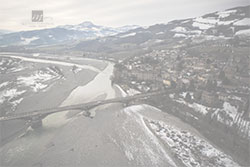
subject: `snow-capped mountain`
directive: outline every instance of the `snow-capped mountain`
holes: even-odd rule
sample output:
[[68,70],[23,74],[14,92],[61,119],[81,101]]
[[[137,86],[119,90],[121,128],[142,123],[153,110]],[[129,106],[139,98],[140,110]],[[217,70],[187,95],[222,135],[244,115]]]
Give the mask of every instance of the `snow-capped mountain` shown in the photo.
[[83,22],[83,23],[75,25],[70,25],[60,26],[53,28],[39,30],[27,31],[18,32],[0,35],[0,44],[1,46],[16,45],[42,45],[61,44],[67,42],[79,40],[84,40],[93,39],[99,37],[103,37],[113,35],[124,32],[136,28],[140,27],[135,25],[115,28],[96,25],[90,22]]
[[147,28],[139,28],[122,33],[118,34],[114,36],[97,39],[89,41],[82,41],[74,48],[85,51],[105,51],[110,52],[116,50],[122,51],[128,50],[139,49],[144,50],[149,48],[158,47],[162,47],[179,44],[184,45],[195,43],[199,43],[203,42],[219,40],[226,41],[240,39],[246,42],[250,43],[250,6],[246,6],[242,7],[238,7],[230,9],[223,11],[219,11],[201,16],[199,17],[172,21],[166,24],[158,24],[151,26]]
[[106,36],[115,35],[119,33],[125,32],[130,30],[133,29],[139,28],[139,26],[135,25],[129,25],[121,27],[114,28],[110,27],[100,26],[101,25],[96,25],[89,21],[87,21],[77,25],[71,25],[59,26],[59,28],[63,28],[69,30],[74,30],[84,32],[89,34],[93,36],[94,37],[101,37]]

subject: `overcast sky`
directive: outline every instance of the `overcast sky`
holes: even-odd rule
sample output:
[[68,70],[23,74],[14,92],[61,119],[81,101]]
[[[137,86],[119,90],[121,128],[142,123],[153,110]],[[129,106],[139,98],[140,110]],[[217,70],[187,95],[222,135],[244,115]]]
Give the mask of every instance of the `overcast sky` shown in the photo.
[[[115,27],[131,24],[146,26],[158,23],[166,23],[174,19],[180,19],[198,16],[211,12],[228,9],[233,7],[246,5],[250,4],[250,0],[0,0],[0,29],[14,30],[14,31],[34,29],[50,27],[67,24],[78,24],[84,21],[90,21],[98,25],[112,26]],[[44,10],[44,16],[48,19],[42,24],[35,24],[31,23],[31,10]]]

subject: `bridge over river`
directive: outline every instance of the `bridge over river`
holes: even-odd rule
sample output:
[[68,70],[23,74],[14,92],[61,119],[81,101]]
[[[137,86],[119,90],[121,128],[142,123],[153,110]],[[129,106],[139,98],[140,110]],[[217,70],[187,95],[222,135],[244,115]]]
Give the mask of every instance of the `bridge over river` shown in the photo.
[[171,92],[168,90],[163,90],[165,91],[160,91],[147,93],[143,93],[131,96],[121,97],[119,97],[111,99],[94,101],[86,103],[79,104],[66,106],[54,108],[50,108],[25,112],[7,115],[2,117],[0,117],[0,122],[5,121],[15,120],[20,119],[28,120],[33,122],[33,124],[39,124],[39,127],[42,122],[41,120],[47,116],[51,114],[69,110],[81,110],[79,111],[89,110],[100,105],[102,105],[112,103],[122,103],[127,104],[131,102],[131,101],[135,101],[141,99],[145,99],[155,95],[165,94]]

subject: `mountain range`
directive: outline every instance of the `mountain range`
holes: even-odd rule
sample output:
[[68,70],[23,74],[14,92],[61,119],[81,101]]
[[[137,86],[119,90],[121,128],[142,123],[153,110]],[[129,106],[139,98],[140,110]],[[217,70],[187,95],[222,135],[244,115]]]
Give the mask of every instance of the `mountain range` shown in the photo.
[[0,33],[0,46],[19,45],[44,45],[61,44],[65,42],[75,41],[79,40],[83,40],[94,39],[94,38],[108,36],[113,35],[124,32],[133,29],[140,27],[135,25],[130,25],[116,28],[101,26],[93,24],[92,22],[87,21],[80,24],[74,25],[68,25],[60,26],[53,28],[37,30],[29,31],[25,31],[10,33]]

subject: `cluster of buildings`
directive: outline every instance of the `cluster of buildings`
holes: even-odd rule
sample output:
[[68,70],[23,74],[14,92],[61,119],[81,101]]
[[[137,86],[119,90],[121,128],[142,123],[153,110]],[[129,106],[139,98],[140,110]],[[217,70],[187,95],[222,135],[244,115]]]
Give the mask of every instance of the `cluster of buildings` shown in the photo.
[[205,105],[211,107],[219,107],[226,101],[238,108],[238,112],[243,112],[246,117],[250,118],[249,100],[250,90],[250,63],[249,58],[240,56],[233,56],[233,50],[228,51],[228,57],[224,58],[216,58],[216,56],[212,56],[205,52],[197,56],[189,51],[182,49],[171,48],[166,50],[156,50],[148,54],[141,56],[130,58],[120,63],[116,64],[114,74],[116,82],[126,84],[140,91],[151,91],[169,88],[174,88],[178,91],[188,91],[193,93],[191,100]]

